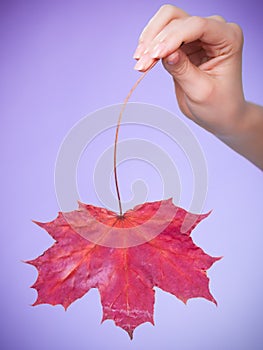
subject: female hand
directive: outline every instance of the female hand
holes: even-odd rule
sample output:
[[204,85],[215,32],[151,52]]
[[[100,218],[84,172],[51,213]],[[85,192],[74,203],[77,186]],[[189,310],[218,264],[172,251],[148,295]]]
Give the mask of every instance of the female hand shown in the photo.
[[[141,34],[138,46],[133,57],[138,60],[134,68],[140,71],[146,71],[157,59],[162,59],[164,67],[173,77],[177,99],[182,112],[191,119],[209,131],[213,133],[231,147],[248,158],[257,165],[263,167],[263,121],[263,109],[245,101],[242,83],[242,58],[243,36],[241,28],[236,24],[226,22],[221,16],[213,16],[206,18],[189,15],[181,9],[171,5],[163,5],[149,22]],[[258,135],[257,140],[253,143],[253,139]],[[258,123],[259,130],[254,126]]]

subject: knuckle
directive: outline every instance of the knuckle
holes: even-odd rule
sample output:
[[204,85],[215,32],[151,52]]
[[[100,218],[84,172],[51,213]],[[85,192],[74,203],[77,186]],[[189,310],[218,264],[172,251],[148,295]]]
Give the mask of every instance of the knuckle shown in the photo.
[[235,34],[238,38],[243,40],[243,31],[242,29],[238,24],[234,23],[232,25],[233,29],[234,27]]
[[189,17],[189,16],[185,11],[178,7],[170,4],[163,4],[159,9],[157,12],[158,15],[162,16],[167,19],[173,19],[178,18]]
[[164,4],[160,7],[160,11],[167,13],[167,12],[169,13],[174,11],[175,8],[176,7],[170,4]]
[[206,19],[202,17],[198,16],[191,16],[189,19],[190,22],[191,20],[191,24],[195,27],[201,28],[205,27],[206,23]]
[[243,46],[244,38],[243,31],[241,27],[238,24],[234,23],[229,23],[229,26],[231,26],[233,31],[233,41],[238,45],[236,46],[241,47]]
[[181,14],[185,11],[183,11],[179,8],[173,5],[169,4],[165,4],[161,6],[158,12],[167,17],[174,18],[179,18],[183,15]]
[[218,21],[226,23],[224,22],[226,22],[225,18],[220,15],[211,15],[213,16],[209,16],[208,18],[213,19]]

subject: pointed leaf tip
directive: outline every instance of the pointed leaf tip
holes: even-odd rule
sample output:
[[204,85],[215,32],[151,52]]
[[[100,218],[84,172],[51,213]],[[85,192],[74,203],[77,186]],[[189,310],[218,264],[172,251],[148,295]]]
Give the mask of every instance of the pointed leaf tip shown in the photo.
[[130,338],[130,340],[133,340],[133,332],[135,331],[131,330],[126,332],[128,333],[128,334]]

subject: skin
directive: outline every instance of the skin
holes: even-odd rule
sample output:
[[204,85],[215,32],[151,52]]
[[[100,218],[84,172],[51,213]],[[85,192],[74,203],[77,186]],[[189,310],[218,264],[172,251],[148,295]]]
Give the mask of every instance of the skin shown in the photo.
[[227,23],[221,16],[213,16],[205,18],[189,15],[181,9],[171,5],[163,5],[147,24],[140,36],[138,46],[133,56],[137,61],[135,69],[143,72],[153,65],[156,60],[162,59],[164,67],[172,76],[175,88],[176,95],[180,108],[185,115],[204,128],[215,135],[229,146],[263,170],[263,107],[254,104],[245,100],[242,82],[242,60],[243,34],[241,29],[236,23]]

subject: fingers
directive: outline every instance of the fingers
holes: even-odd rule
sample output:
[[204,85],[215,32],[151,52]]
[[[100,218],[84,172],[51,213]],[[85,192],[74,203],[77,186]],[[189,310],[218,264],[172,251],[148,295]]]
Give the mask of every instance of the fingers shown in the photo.
[[204,18],[195,16],[183,17],[171,20],[158,34],[154,39],[149,42],[147,47],[141,55],[137,63],[134,68],[138,70],[144,71],[150,66],[152,59],[158,59],[166,57],[179,48],[183,42],[189,43],[194,41],[199,40],[206,46],[209,56],[215,57],[222,53],[227,46],[233,42],[233,30],[231,30],[229,25],[222,20],[211,18]]
[[155,37],[170,21],[174,19],[179,18],[187,17],[188,15],[187,13],[180,9],[174,6],[170,5],[163,5],[152,18],[142,32],[139,41],[149,41]]
[[163,5],[151,19],[146,26],[142,32],[139,39],[139,43],[137,49],[136,49],[133,57],[136,59],[139,59],[146,49],[149,44],[164,28],[170,21],[176,18],[181,18],[189,16],[186,12],[174,6],[170,5]]

